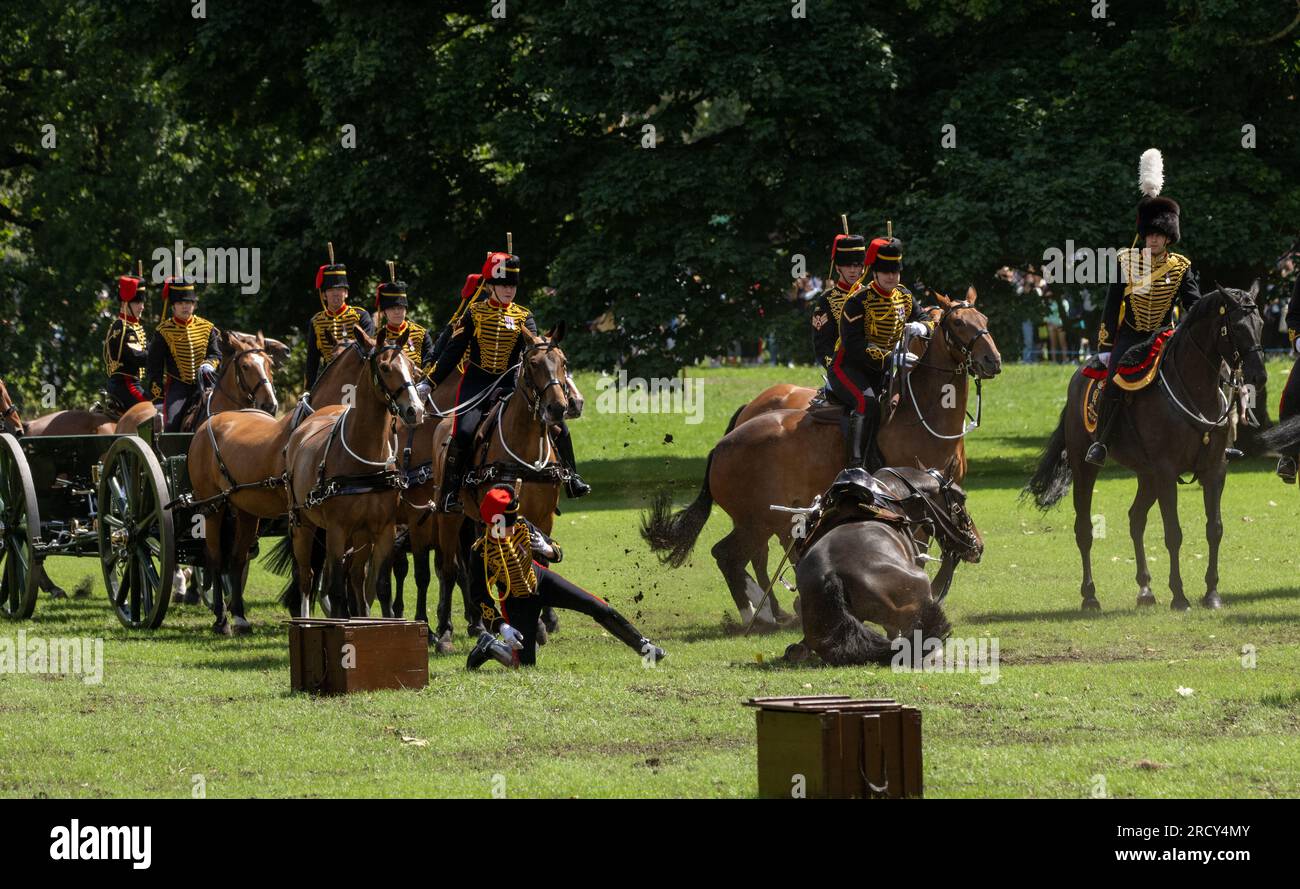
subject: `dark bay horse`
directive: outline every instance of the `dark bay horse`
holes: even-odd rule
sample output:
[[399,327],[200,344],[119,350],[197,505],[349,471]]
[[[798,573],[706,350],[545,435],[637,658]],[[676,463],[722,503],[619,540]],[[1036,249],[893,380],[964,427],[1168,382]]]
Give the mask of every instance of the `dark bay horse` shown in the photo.
[[[407,429],[419,426],[425,413],[414,383],[414,368],[404,351],[408,332],[388,343],[384,326],[373,340],[357,325],[353,334],[366,359],[364,369],[353,382],[353,405],[323,407],[301,423],[289,437],[285,457],[300,617],[308,617],[315,578],[315,553],[318,531],[324,531],[323,589],[327,591],[336,615],[366,616],[370,604],[386,587],[394,547],[398,500],[394,479],[397,473],[389,415],[396,417]],[[366,560],[354,556],[367,552]]]
[[[801,662],[811,648],[829,665],[889,664],[896,653],[889,639],[919,631],[924,639],[944,640],[951,630],[939,601],[934,598],[931,581],[920,563],[925,547],[915,536],[935,536],[946,558],[978,563],[984,544],[965,506],[966,495],[948,474],[906,468],[882,470],[876,478],[901,500],[897,510],[917,526],[859,517],[833,524],[824,534],[815,531],[796,563],[796,575],[804,638],[787,649],[786,660]],[[881,624],[884,637],[863,625],[863,620]]]
[[[775,535],[785,548],[792,542],[790,517],[772,512],[768,505],[803,507],[828,488],[844,465],[843,439],[837,422],[822,422],[803,409],[767,411],[733,427],[708,455],[703,486],[694,503],[672,515],[659,502],[643,520],[642,535],[665,564],[679,568],[688,559],[715,501],[731,518],[734,528],[711,550],[743,620],[753,619],[755,604],[771,584],[767,569],[768,541]],[[954,479],[963,480],[966,468],[962,446],[969,379],[972,375],[989,376],[1001,371],[1001,358],[987,328],[987,318],[971,305],[940,298],[941,312],[934,337],[929,341],[918,364],[901,383],[902,396],[895,414],[883,421],[878,442],[886,464],[942,469],[956,457]],[[791,621],[773,594],[769,598],[776,623]],[[770,630],[774,623],[761,617],[756,626]],[[747,572],[752,563],[755,577]]]
[[[1220,608],[1218,558],[1223,529],[1220,507],[1227,467],[1225,454],[1237,406],[1230,397],[1226,406],[1220,387],[1225,367],[1230,373],[1235,395],[1242,382],[1261,387],[1267,378],[1261,354],[1260,337],[1263,321],[1255,302],[1258,283],[1247,292],[1221,287],[1203,296],[1186,314],[1166,344],[1157,379],[1138,391],[1126,394],[1109,454],[1138,475],[1138,490],[1128,514],[1135,555],[1139,606],[1156,604],[1143,541],[1147,515],[1153,503],[1159,502],[1170,565],[1169,586],[1175,611],[1189,608],[1178,564],[1182,535],[1177,509],[1177,487],[1180,474],[1193,472],[1202,486],[1209,549],[1202,606]],[[1099,468],[1083,460],[1092,437],[1085,427],[1082,403],[1088,381],[1079,370],[1072,378],[1059,421],[1022,496],[1030,496],[1043,511],[1055,505],[1074,482],[1075,536],[1083,567],[1082,610],[1100,610],[1090,563],[1093,538],[1092,495]]]

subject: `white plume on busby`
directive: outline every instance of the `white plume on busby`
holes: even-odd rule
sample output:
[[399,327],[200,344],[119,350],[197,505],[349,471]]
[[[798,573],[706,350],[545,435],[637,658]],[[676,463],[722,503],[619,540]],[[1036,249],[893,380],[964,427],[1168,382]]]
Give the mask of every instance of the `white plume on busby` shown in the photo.
[[1149,148],[1141,156],[1139,166],[1139,187],[1142,194],[1137,207],[1137,233],[1143,237],[1150,232],[1158,232],[1164,234],[1172,245],[1180,239],[1180,219],[1181,211],[1178,203],[1172,199],[1160,195],[1164,185],[1163,157],[1157,148]]
[[1159,195],[1163,187],[1164,182],[1163,165],[1163,158],[1159,150],[1155,148],[1149,148],[1141,155],[1139,167],[1139,188],[1146,197],[1155,197]]

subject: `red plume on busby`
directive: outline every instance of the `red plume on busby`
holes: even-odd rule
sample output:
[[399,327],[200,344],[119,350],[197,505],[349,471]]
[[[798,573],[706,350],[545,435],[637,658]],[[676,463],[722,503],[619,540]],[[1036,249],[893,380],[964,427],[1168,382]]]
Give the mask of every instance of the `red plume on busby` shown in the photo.
[[488,254],[481,271],[481,279],[484,284],[499,284],[518,285],[519,281],[520,265],[519,257],[510,253],[500,252],[493,252]]

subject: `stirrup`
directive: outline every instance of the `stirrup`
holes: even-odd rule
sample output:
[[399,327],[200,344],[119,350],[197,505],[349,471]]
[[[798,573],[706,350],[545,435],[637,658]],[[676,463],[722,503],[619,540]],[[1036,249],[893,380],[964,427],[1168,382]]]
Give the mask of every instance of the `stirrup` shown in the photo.
[[592,488],[575,472],[571,472],[569,478],[565,483],[565,488],[567,496],[571,499],[576,499],[585,496],[591,492]]
[[1102,442],[1098,441],[1091,444],[1085,456],[1085,462],[1099,466],[1104,466],[1108,453],[1108,447]]

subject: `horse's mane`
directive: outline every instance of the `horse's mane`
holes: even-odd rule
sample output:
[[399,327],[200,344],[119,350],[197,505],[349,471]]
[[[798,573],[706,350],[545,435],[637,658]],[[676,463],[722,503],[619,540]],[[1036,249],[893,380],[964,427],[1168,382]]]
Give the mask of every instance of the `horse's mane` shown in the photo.
[[1225,289],[1217,288],[1201,296],[1186,313],[1182,324],[1193,324],[1203,320],[1203,316],[1209,314],[1222,303],[1224,299],[1230,298]]

